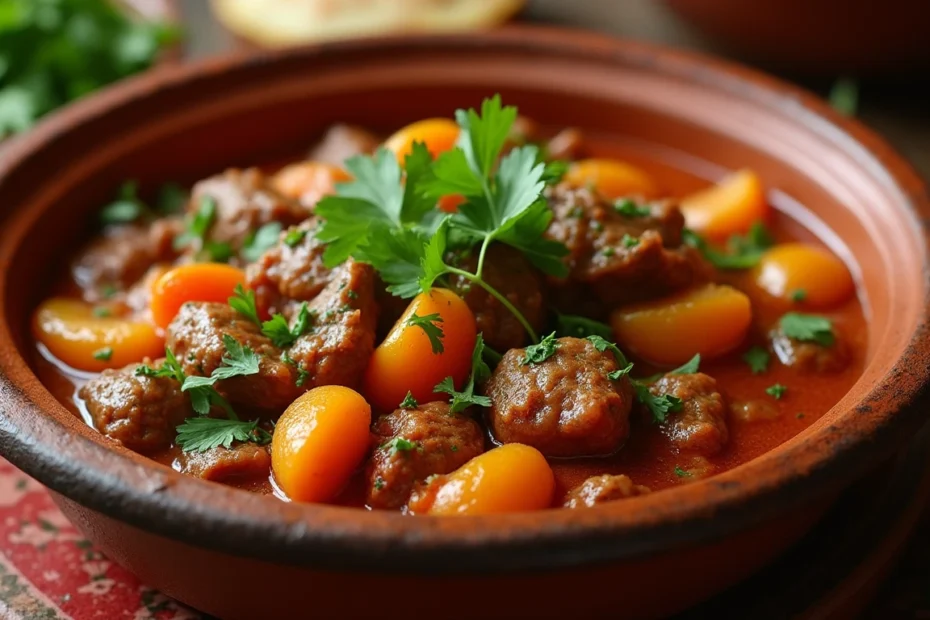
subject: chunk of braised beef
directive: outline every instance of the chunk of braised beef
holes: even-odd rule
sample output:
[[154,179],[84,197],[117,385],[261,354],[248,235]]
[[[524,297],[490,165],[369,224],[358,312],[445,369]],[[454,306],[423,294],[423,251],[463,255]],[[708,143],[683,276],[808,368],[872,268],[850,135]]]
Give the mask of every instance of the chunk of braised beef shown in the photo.
[[372,429],[377,445],[372,454],[366,470],[367,505],[379,509],[398,509],[406,504],[416,483],[425,481],[429,476],[450,473],[484,451],[484,436],[481,428],[469,415],[452,413],[449,404],[444,402],[430,402],[413,409],[400,409],[380,417],[373,425]]
[[619,367],[610,351],[600,352],[587,340],[567,337],[558,339],[555,354],[540,363],[524,363],[525,349],[512,349],[505,354],[484,388],[493,403],[487,419],[496,439],[503,443],[522,443],[535,447],[547,456],[562,457],[600,456],[615,453],[629,436],[629,418],[633,397],[632,385],[626,375],[612,381],[608,375]]
[[569,271],[568,279],[552,281],[557,304],[567,312],[578,313],[574,310],[579,298],[592,295],[609,308],[627,303],[663,296],[707,279],[710,271],[697,251],[682,243],[683,216],[677,206],[663,201],[645,204],[629,203],[626,212],[618,211],[614,202],[606,201],[591,190],[560,184],[545,191],[554,215],[547,233],[549,237],[565,244],[569,251],[566,261]]
[[715,379],[703,373],[685,374],[669,373],[650,386],[650,392],[656,396],[674,396],[682,401],[681,411],[670,413],[662,427],[663,431],[670,439],[679,451],[711,456],[722,450],[728,440],[728,430],[726,421],[727,407],[723,397],[720,393]]
[[218,482],[237,482],[265,478],[270,474],[271,458],[267,447],[249,443],[241,443],[228,448],[219,446],[203,452],[183,452],[175,459],[174,467],[183,473],[207,480]]
[[381,142],[374,134],[358,126],[343,124],[335,124],[328,129],[319,143],[310,152],[309,159],[335,165],[342,166],[346,159],[356,155],[373,153]]
[[249,288],[255,292],[258,308],[270,314],[283,312],[291,301],[309,301],[315,298],[329,282],[332,276],[331,270],[324,265],[322,256],[325,248],[315,237],[316,219],[311,217],[295,227],[283,231],[276,245],[267,251],[255,262],[247,266],[246,275]]
[[228,243],[234,253],[241,250],[248,238],[263,225],[278,221],[285,227],[298,224],[310,215],[309,210],[298,202],[282,195],[272,188],[269,177],[256,168],[243,169],[229,169],[221,174],[200,181],[193,187],[188,209],[189,215],[194,215],[200,210],[205,198],[212,198],[216,204],[215,218],[208,232],[208,238],[212,243]]
[[847,367],[850,361],[850,351],[847,343],[840,333],[835,334],[833,345],[827,346],[811,341],[802,341],[789,337],[780,329],[774,329],[770,335],[773,350],[782,364],[807,373],[831,373],[841,371]]
[[596,505],[646,494],[651,492],[650,488],[642,485],[636,485],[627,475],[614,475],[604,474],[587,478],[582,484],[570,491],[567,495],[563,505],[567,508],[577,508],[592,507]]
[[217,387],[231,403],[279,413],[305,390],[297,385],[297,368],[281,360],[281,352],[268,337],[262,334],[259,326],[226,304],[205,302],[190,302],[184,305],[167,329],[167,346],[173,352],[188,376],[209,376],[223,364],[222,360],[227,353],[222,336],[227,335],[260,356],[259,374],[234,377],[217,383]]
[[[537,332],[544,326],[546,318],[543,277],[518,250],[502,244],[494,244],[488,248],[483,267],[483,279],[511,302]],[[483,288],[461,277],[451,279],[451,287],[468,305],[475,317],[478,331],[482,333],[487,344],[495,350],[502,351],[523,346],[527,343],[528,335],[513,313]],[[474,272],[478,259],[474,252],[455,260],[460,268]]]
[[[149,453],[168,448],[176,435],[176,427],[193,414],[188,398],[182,393],[178,382],[170,378],[155,378],[135,375],[138,363],[119,370],[107,370],[89,381],[80,389],[79,394],[94,424],[98,431],[134,451],[142,453]],[[162,359],[153,365],[160,368]]]
[[350,260],[333,270],[331,281],[308,306],[314,318],[313,328],[295,342],[288,352],[292,360],[306,373],[303,385],[305,389],[322,385],[341,385],[354,388],[359,385],[374,349],[378,310],[374,292],[375,275],[371,266]]
[[94,302],[112,298],[116,294],[126,290],[142,278],[155,263],[173,261],[178,254],[173,248],[173,238],[183,229],[183,222],[177,218],[163,218],[148,224],[110,226],[80,251],[71,263],[72,278],[81,289],[85,299]]

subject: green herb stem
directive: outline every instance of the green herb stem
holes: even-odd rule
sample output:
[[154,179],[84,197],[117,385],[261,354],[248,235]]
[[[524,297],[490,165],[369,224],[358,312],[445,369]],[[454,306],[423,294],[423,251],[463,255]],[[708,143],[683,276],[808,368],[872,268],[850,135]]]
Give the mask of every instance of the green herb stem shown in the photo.
[[482,287],[514,315],[521,324],[534,343],[539,343],[539,338],[535,331],[519,310],[504,296],[484,281],[479,275],[470,273],[464,270],[449,266],[447,266],[447,271],[466,279]]

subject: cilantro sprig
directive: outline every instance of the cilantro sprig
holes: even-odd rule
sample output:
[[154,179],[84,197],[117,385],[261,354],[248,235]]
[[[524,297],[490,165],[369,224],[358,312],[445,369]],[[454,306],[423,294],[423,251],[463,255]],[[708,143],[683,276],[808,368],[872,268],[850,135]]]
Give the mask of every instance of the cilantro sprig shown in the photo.
[[284,316],[276,313],[267,321],[261,321],[259,316],[254,292],[243,288],[241,284],[234,289],[234,295],[228,298],[228,305],[261,328],[262,334],[269,338],[276,347],[287,348],[310,329],[315,315],[310,310],[307,302],[302,303],[292,328]]
[[553,356],[558,349],[559,343],[555,336],[555,331],[545,337],[537,344],[526,347],[522,361],[522,365],[538,364],[543,362]]
[[835,342],[836,338],[831,320],[822,316],[790,312],[782,316],[779,322],[780,328],[785,335],[796,340],[814,342],[825,347],[831,347]]
[[771,356],[765,348],[756,345],[747,350],[741,358],[749,365],[752,374],[760,374],[767,371]]
[[[481,110],[456,111],[460,132],[457,146],[441,154],[434,162],[424,145],[416,142],[401,168],[394,155],[382,148],[371,157],[359,156],[345,162],[355,180],[337,186],[336,195],[323,198],[315,209],[324,222],[316,237],[327,245],[323,261],[331,267],[351,257],[374,266],[393,294],[407,298],[429,290],[442,276],[455,275],[483,288],[517,318],[533,342],[539,342],[534,329],[513,303],[482,278],[487,249],[493,242],[505,243],[521,251],[530,262],[549,275],[564,276],[568,270],[562,259],[568,252],[564,245],[543,236],[553,216],[542,195],[547,178],[557,171],[547,170],[535,145],[519,146],[501,158],[502,149],[516,117],[516,108],[502,105],[499,94],[482,102]],[[477,264],[473,273],[445,262],[446,250],[453,246],[459,249],[477,247]],[[444,215],[434,207],[439,199],[455,194],[466,198],[455,215]]]
[[258,420],[244,421],[203,417],[189,419],[177,428],[177,436],[176,440],[184,452],[203,452],[220,446],[229,449],[234,441],[268,444],[271,440],[271,435],[266,431],[258,426]]
[[456,413],[461,412],[470,406],[491,407],[491,401],[489,397],[475,393],[476,387],[490,376],[490,368],[484,360],[485,345],[483,336],[480,332],[476,337],[476,342],[472,357],[472,366],[470,374],[466,383],[460,392],[455,389],[454,381],[451,376],[447,377],[434,388],[435,392],[448,393],[451,397],[451,412]]

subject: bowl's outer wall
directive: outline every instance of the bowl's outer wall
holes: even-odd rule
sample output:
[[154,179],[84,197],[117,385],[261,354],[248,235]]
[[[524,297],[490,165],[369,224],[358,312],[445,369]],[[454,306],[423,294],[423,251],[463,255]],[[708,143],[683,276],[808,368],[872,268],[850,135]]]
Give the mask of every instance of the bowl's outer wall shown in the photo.
[[[634,561],[758,525],[836,491],[902,443],[926,415],[916,404],[927,379],[927,196],[919,179],[881,140],[803,92],[749,71],[692,56],[590,35],[533,29],[513,29],[489,34],[336,44],[155,72],[61,112],[12,145],[0,162],[0,374],[0,450],[16,465],[73,501],[155,533],[219,551],[317,568],[464,573],[575,566],[610,560]],[[340,508],[286,504],[185,477],[112,444],[72,416],[41,385],[23,357],[30,354],[29,315],[53,273],[94,222],[93,214],[124,178],[138,178],[148,189],[165,180],[192,181],[225,166],[261,162],[305,148],[329,122],[344,120],[387,129],[424,116],[445,115],[499,90],[507,101],[543,123],[615,133],[691,153],[726,168],[754,167],[771,186],[814,210],[819,219],[807,221],[854,266],[869,303],[871,329],[868,365],[854,389],[814,426],[777,449],[732,471],[673,490],[586,511],[556,511],[465,519],[413,519]]]
[[[456,574],[454,556],[444,562],[454,570],[448,574],[405,574],[386,565],[380,572],[317,571],[290,565],[275,564],[214,552],[157,536],[89,509],[56,493],[51,494],[63,513],[108,556],[166,594],[224,620],[253,620],[257,618],[294,618],[433,617],[446,619],[622,617],[626,620],[665,617],[705,599],[772,561],[787,546],[795,542],[820,518],[830,501],[804,507],[791,515],[712,544],[690,547],[632,562],[598,565],[572,570],[510,574]],[[242,597],[244,585],[251,594]]]

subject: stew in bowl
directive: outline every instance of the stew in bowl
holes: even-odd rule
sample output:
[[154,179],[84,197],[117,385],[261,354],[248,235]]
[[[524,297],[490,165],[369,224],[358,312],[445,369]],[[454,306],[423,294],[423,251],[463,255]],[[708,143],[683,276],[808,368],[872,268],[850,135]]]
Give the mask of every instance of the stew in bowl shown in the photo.
[[346,505],[418,515],[486,514],[560,507],[578,509],[634,498],[713,476],[765,453],[808,427],[844,396],[863,371],[868,331],[854,266],[801,223],[772,208],[764,179],[749,169],[729,171],[711,186],[696,176],[622,154],[605,141],[572,128],[541,127],[495,96],[453,117],[424,119],[385,137],[356,126],[334,124],[304,159],[220,172],[185,189],[170,185],[143,200],[129,181],[100,213],[100,232],[79,250],[32,317],[40,375],[61,401],[108,438],[181,472],[287,500]]

